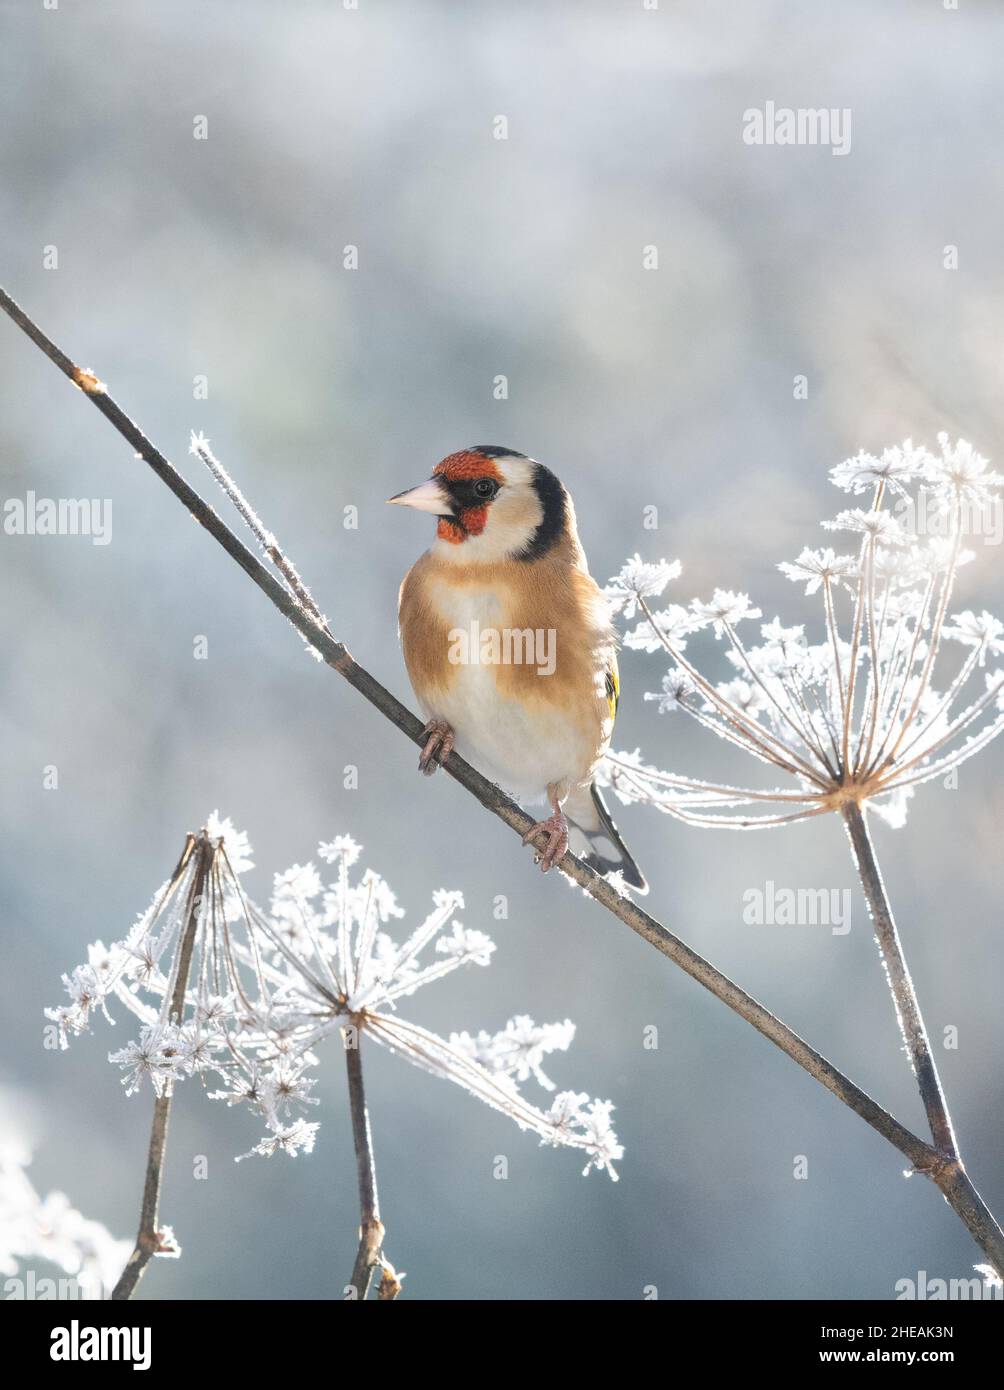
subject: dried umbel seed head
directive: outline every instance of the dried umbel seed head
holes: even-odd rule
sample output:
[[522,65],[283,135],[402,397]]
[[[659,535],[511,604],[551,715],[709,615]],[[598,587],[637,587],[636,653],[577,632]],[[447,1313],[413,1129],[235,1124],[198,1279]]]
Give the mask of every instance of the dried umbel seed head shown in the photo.
[[327,884],[312,861],[275,875],[269,912],[261,911],[246,895],[240,878],[252,865],[248,839],[215,813],[198,835],[189,835],[175,871],[127,936],[110,947],[91,946],[88,962],[63,979],[71,1002],[46,1012],[63,1040],[88,1029],[95,1012],[117,1003],[139,1018],[139,1036],[110,1055],[131,1094],[149,1083],[157,1096],[168,1096],[184,1077],[214,1078],[222,1084],[209,1097],[245,1106],[264,1119],[268,1132],[250,1152],[262,1155],[309,1153],[319,1126],[304,1117],[319,1103],[313,1095],[318,1048],[328,1038],[353,1047],[364,1034],[412,1063],[453,1082],[551,1144],[578,1149],[592,1166],[616,1176],[612,1165],[623,1154],[610,1123],[611,1104],[566,1090],[542,1107],[524,1096],[519,1086],[530,1080],[552,1094],[556,1088],[542,1068],[546,1056],[569,1048],[575,1031],[571,1022],[537,1025],[525,1015],[515,1016],[499,1031],[441,1037],[406,1020],[397,1012],[397,1002],[464,966],[487,966],[496,947],[487,935],[456,920],[464,900],[459,892],[438,890],[426,919],[400,943],[385,928],[404,914],[388,884],[372,870],[350,876],[361,849],[348,835],[318,845],[318,857],[335,871]]
[[[949,613],[957,570],[974,556],[963,544],[977,522],[1001,507],[1003,480],[967,442],[940,437],[937,455],[908,441],[877,456],[861,453],[830,470],[833,483],[870,504],[843,510],[823,527],[846,536],[855,548],[847,553],[808,548],[778,568],[822,606],[819,641],[810,641],[803,624],[784,626],[778,617],[760,627],[761,642],[750,646],[739,630],[762,616],[746,595],[718,588],[710,599],[656,609],[651,603],[679,573],[679,563],[644,564],[636,555],[605,590],[617,610],[643,619],[624,639],[626,647],[667,652],[673,661],[660,691],[647,695],[663,711],[681,711],[735,746],[788,775],[789,786],[770,789],[716,784],[661,771],[634,754],[611,753],[602,774],[623,801],[642,801],[690,823],[747,828],[774,826],[869,802],[894,825],[902,825],[914,786],[947,775],[1004,729],[1004,670],[987,671],[988,659],[1004,654],[1004,624],[985,611]],[[702,670],[686,649],[693,636],[707,629],[726,643],[731,679],[716,681]],[[948,647],[963,654],[945,673]],[[756,816],[738,808],[759,806],[771,812]]]

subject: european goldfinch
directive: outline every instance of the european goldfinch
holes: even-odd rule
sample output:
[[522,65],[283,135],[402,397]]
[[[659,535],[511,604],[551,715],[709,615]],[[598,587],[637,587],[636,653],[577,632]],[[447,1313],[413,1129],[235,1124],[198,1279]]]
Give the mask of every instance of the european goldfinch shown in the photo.
[[419,769],[432,774],[454,749],[505,790],[524,800],[547,798],[554,814],[534,825],[523,841],[538,840],[540,866],[546,873],[570,846],[601,874],[620,871],[626,883],[644,894],[648,887],[608,813],[594,781],[595,768],[609,745],[619,694],[615,636],[605,599],[588,572],[570,497],[556,475],[535,460],[507,448],[478,445],[450,455],[437,464],[429,480],[388,500],[438,517],[436,539],[406,575],[400,590],[399,625],[405,663],[418,701],[428,720]]

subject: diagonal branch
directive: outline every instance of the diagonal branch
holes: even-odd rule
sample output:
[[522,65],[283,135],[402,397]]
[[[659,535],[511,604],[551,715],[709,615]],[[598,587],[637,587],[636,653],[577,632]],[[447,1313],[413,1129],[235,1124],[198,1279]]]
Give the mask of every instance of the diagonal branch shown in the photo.
[[[947,1159],[909,1130],[771,1012],[641,908],[568,851],[558,863],[563,873],[605,908],[743,1018],[870,1125],[938,1185],[998,1271],[1004,1271],[1004,1235],[957,1161]],[[80,389],[186,507],[319,654],[339,674],[415,744],[421,744],[422,722],[354,660],[346,647],[331,636],[291,590],[279,582],[184,479],[110,395],[93,373],[79,367],[57,347],[1,287],[0,306],[53,363]],[[530,816],[454,751],[444,770],[521,838],[533,825]]]

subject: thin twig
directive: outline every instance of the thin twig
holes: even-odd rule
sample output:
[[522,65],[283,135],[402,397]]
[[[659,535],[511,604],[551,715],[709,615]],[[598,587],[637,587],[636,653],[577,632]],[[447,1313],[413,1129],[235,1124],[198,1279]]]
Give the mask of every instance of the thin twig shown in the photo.
[[372,1136],[365,1096],[361,1056],[361,1032],[353,1027],[346,1037],[345,1048],[349,1096],[360,1203],[360,1240],[350,1283],[357,1299],[361,1301],[367,1298],[375,1267],[379,1265],[384,1232],[380,1217]]
[[904,1041],[909,1054],[938,1155],[928,1172],[988,1257],[999,1275],[1004,1271],[1004,1233],[969,1178],[960,1158],[952,1121],[918,1001],[876,857],[865,815],[857,804],[849,803],[843,813],[859,874],[869,907]]
[[111,1301],[128,1301],[132,1296],[149,1262],[156,1252],[159,1241],[157,1233],[159,1198],[166,1147],[171,1096],[165,1095],[156,1099],[150,1137],[139,1228],[134,1249],[110,1296]]
[[[838,1069],[741,988],[569,851],[558,862],[561,871],[616,917],[741,1016],[905,1155],[916,1170],[932,1176],[998,1271],[1004,1270],[1004,1235],[968,1180],[960,1180],[961,1165],[953,1164],[899,1122]],[[354,660],[345,646],[324,631],[296,597],[268,571],[114,401],[93,374],[77,367],[0,287],[0,306],[60,370],[74,382],[195,517],[322,657],[335,670],[416,745],[422,742],[423,723]],[[533,823],[528,815],[454,751],[446,767],[447,774],[522,838]]]
[[951,1120],[921,1011],[876,857],[864,813],[856,803],[848,803],[843,811],[860,879],[867,899],[883,962],[892,992],[901,1031],[915,1073],[936,1148],[947,1157],[957,1159],[959,1154]]
[[295,567],[280,547],[275,536],[267,530],[234,480],[216,457],[204,435],[193,434],[189,451],[206,465],[239,513],[258,542],[262,550],[284,577],[290,589],[303,607],[329,635],[333,636],[324,617]]
[[[164,1248],[158,1225],[158,1211],[172,1097],[169,1091],[155,1100],[139,1226],[134,1249],[110,1296],[111,1301],[126,1301],[131,1298],[150,1260]],[[203,834],[198,841],[199,858],[185,910],[185,919],[176,975],[169,1011],[171,1022],[181,1023],[198,924],[213,857],[213,849],[208,837]],[[175,875],[183,868],[196,842],[191,835]]]

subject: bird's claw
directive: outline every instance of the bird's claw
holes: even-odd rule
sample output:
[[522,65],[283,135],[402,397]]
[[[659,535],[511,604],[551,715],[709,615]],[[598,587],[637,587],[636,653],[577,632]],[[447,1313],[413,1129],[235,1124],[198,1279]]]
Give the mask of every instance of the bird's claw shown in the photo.
[[563,812],[557,811],[550,817],[533,825],[524,836],[522,843],[525,845],[538,836],[545,834],[547,838],[545,847],[536,851],[536,860],[545,874],[555,863],[563,857],[568,847],[568,824]]
[[439,765],[445,765],[454,747],[455,735],[450,725],[443,719],[431,719],[425,726],[421,735],[426,740],[418,764],[419,771],[428,776],[433,775]]

